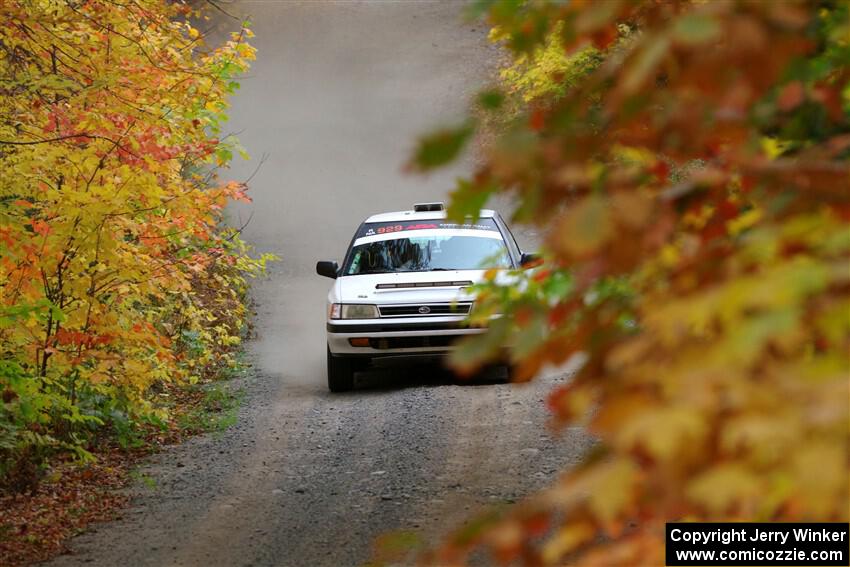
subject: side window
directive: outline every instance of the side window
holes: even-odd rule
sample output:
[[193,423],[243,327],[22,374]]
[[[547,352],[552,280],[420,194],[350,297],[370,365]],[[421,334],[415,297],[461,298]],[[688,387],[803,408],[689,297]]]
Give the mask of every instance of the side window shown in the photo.
[[344,275],[349,275],[354,274],[359,267],[359,257],[357,260],[357,268],[354,267],[355,259],[352,257],[353,253],[354,243],[357,237],[357,235],[362,229],[365,223],[361,223],[352,237],[343,259],[341,273]]
[[513,235],[507,225],[499,214],[497,212],[495,216],[497,225],[510,252],[510,255],[513,260],[512,263],[514,267],[518,267],[520,262],[521,252],[517,243]]

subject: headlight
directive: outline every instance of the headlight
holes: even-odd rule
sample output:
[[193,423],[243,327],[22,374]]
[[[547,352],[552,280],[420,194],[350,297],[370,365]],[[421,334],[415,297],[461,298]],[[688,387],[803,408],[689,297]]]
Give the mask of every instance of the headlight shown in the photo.
[[366,304],[331,304],[329,310],[329,318],[334,319],[371,319],[379,317],[377,306]]

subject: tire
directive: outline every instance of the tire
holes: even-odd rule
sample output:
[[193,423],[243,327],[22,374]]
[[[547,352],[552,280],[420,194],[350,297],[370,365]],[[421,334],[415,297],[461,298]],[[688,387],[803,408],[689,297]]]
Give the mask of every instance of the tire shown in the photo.
[[353,362],[350,358],[340,357],[333,357],[328,347],[327,352],[327,373],[328,387],[331,392],[343,392],[352,390],[354,385],[354,366]]
[[494,363],[482,367],[481,369],[469,378],[463,380],[473,384],[500,384],[511,383],[513,380],[514,368],[511,364],[505,363]]

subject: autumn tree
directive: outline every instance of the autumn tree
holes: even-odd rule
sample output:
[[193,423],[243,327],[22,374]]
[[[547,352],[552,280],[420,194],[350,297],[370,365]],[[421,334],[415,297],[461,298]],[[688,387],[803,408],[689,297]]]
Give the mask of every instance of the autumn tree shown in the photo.
[[202,32],[189,22],[204,20],[184,2],[145,0],[125,4],[103,1],[10,0],[0,5],[0,243],[0,474],[33,447],[69,447],[82,454],[90,435],[106,426],[127,430],[140,420],[160,420],[164,414],[150,387],[165,382],[193,381],[234,363],[232,348],[239,342],[245,318],[245,277],[260,272],[266,258],[252,259],[237,230],[222,226],[224,206],[232,199],[247,199],[244,184],[218,182],[215,170],[227,164],[238,144],[221,132],[228,98],[255,52],[246,40],[252,35],[244,26],[219,47],[207,48]]
[[848,521],[848,406],[850,326],[850,13],[847,1],[608,2],[481,2],[477,4],[515,58],[501,85],[478,96],[478,108],[462,126],[423,137],[410,165],[424,171],[454,159],[485,115],[497,115],[501,130],[486,146],[474,177],[459,182],[450,208],[455,217],[472,214],[495,192],[515,196],[516,221],[538,226],[545,235],[543,266],[516,273],[513,286],[494,280],[480,287],[474,318],[502,314],[487,333],[464,343],[452,361],[460,371],[471,371],[509,343],[519,379],[528,381],[547,363],[560,364],[579,351],[589,358],[574,378],[551,393],[549,403],[556,424],[584,423],[600,442],[581,466],[566,473],[555,485],[502,515],[488,516],[425,557],[427,563],[461,564],[482,545],[499,560],[530,564],[663,565],[665,523],[674,520]]

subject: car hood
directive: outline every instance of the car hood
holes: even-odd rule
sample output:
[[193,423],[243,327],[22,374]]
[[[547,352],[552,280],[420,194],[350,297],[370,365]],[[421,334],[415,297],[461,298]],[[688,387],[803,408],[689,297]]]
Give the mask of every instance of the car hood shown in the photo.
[[335,291],[337,296],[336,301],[343,303],[405,303],[469,301],[474,297],[467,289],[470,285],[482,282],[485,270],[456,270],[455,271],[411,272],[349,276],[338,277]]

